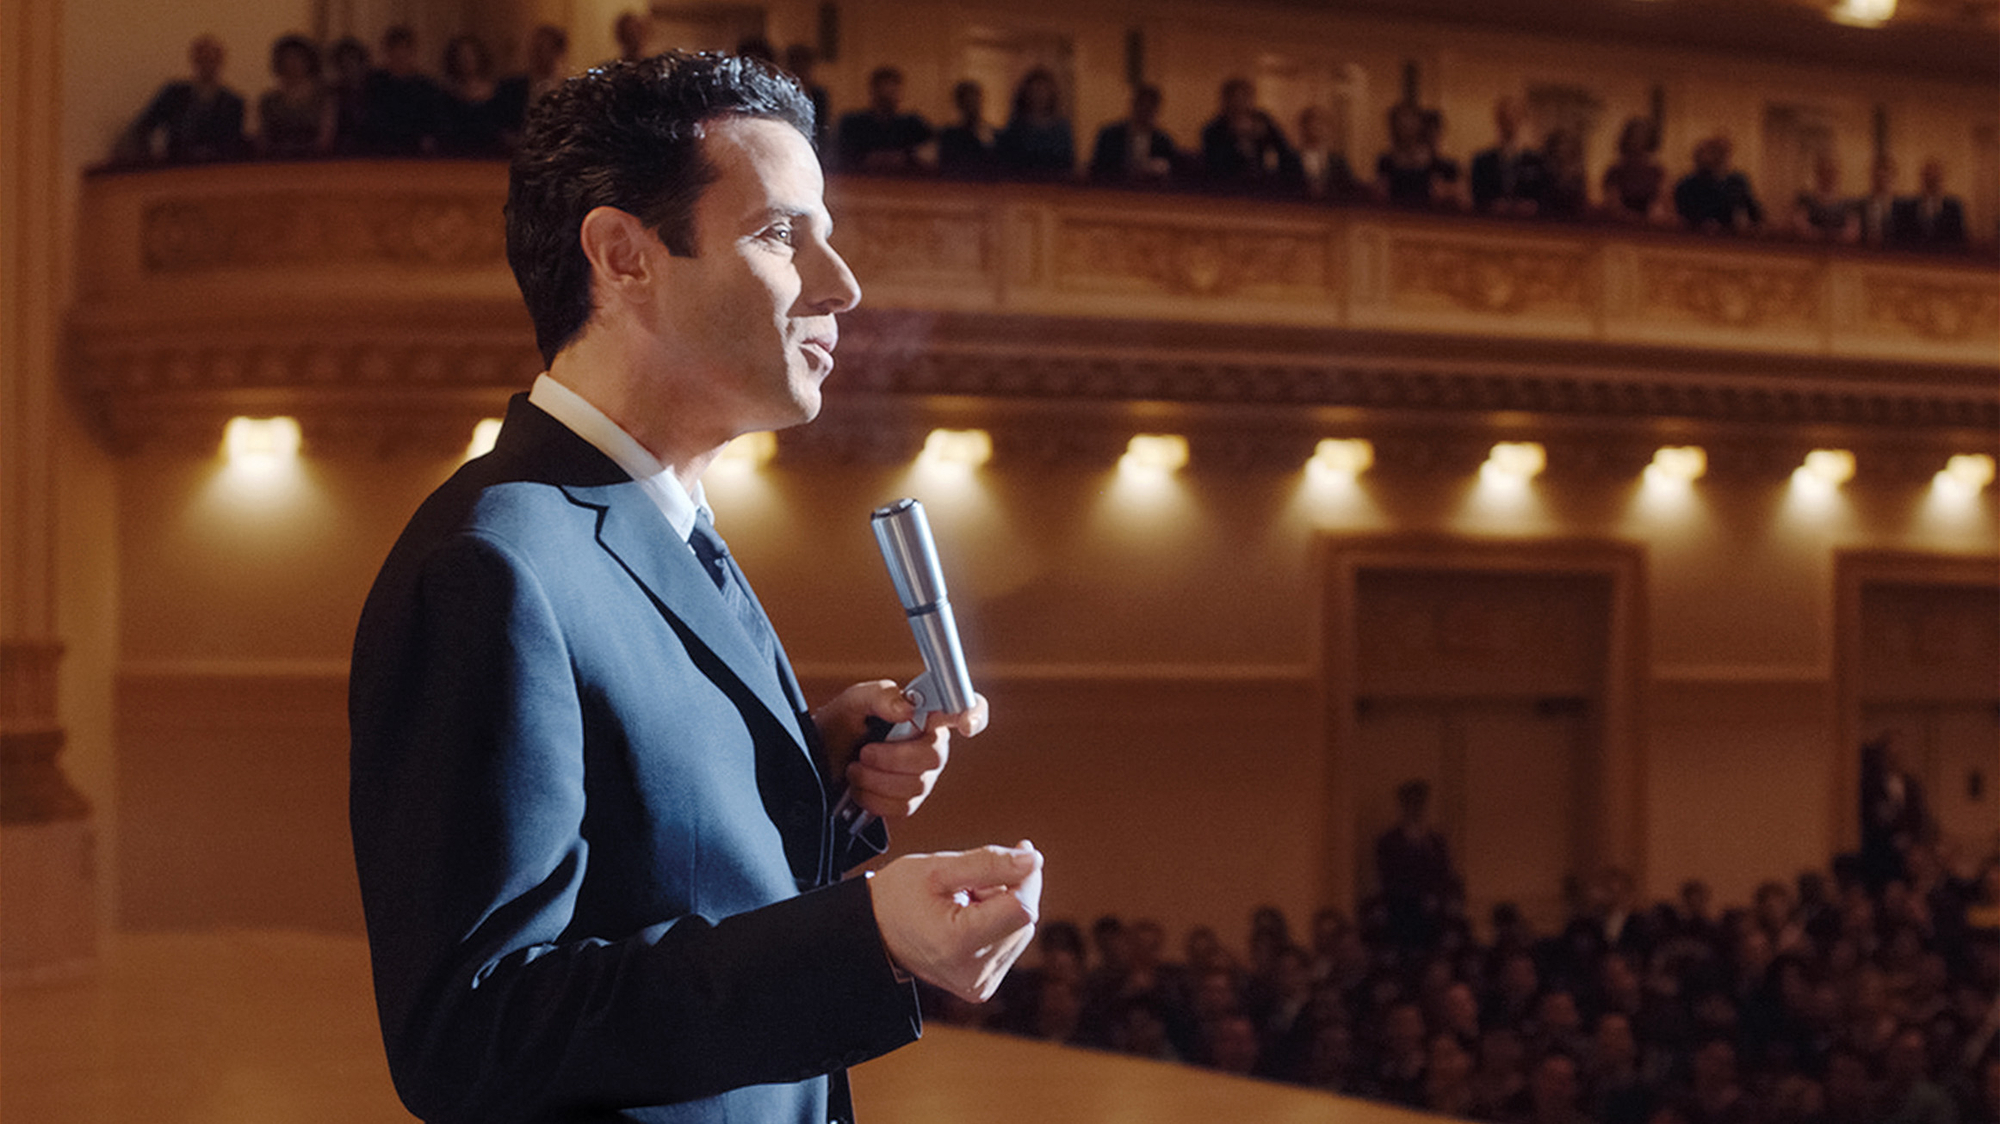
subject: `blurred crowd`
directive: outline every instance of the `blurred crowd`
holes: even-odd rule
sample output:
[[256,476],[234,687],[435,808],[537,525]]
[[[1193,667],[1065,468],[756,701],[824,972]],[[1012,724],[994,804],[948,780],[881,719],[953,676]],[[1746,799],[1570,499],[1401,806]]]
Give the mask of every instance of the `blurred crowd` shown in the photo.
[[[1833,153],[1819,155],[1809,185],[1790,201],[1761,201],[1722,134],[1697,142],[1685,172],[1674,177],[1659,160],[1660,125],[1644,115],[1624,122],[1613,163],[1591,184],[1582,134],[1567,126],[1528,136],[1528,115],[1518,98],[1500,98],[1493,108],[1493,142],[1463,161],[1441,150],[1442,112],[1405,99],[1387,111],[1388,146],[1368,168],[1350,164],[1332,111],[1316,104],[1300,112],[1291,132],[1258,104],[1255,85],[1240,76],[1221,82],[1214,115],[1186,145],[1161,127],[1162,90],[1150,84],[1132,88],[1127,116],[1098,127],[1087,146],[1079,145],[1059,75],[1046,68],[1030,69],[1011,92],[1003,124],[990,123],[985,88],[965,80],[952,89],[955,120],[940,126],[904,106],[904,75],[894,66],[878,67],[869,76],[867,104],[836,114],[814,76],[815,52],[801,43],[780,54],[762,39],[737,46],[791,72],[810,93],[818,114],[820,147],[829,165],[841,171],[1018,180],[1054,180],[1464,211],[1519,218],[1616,220],[1722,233],[1769,234],[1900,249],[1955,249],[1969,243],[1964,206],[1946,187],[1946,166],[1934,157],[1922,163],[1913,191],[1899,191],[1897,164],[1885,153],[1873,161],[1865,194],[1849,193]],[[190,77],[167,83],[125,131],[114,155],[119,163],[354,155],[504,156],[518,139],[528,106],[571,71],[566,33],[546,24],[530,33],[521,72],[497,75],[492,50],[475,35],[453,37],[428,71],[409,27],[391,27],[373,49],[352,37],[324,46],[298,34],[281,37],[270,49],[271,86],[257,99],[254,126],[246,129],[246,99],[222,82],[225,48],[213,37],[201,36],[189,47]],[[613,28],[624,58],[647,52],[644,17],[627,12]]]
[[1571,888],[1569,920],[1554,932],[1537,932],[1512,904],[1497,904],[1481,933],[1467,920],[1444,842],[1406,791],[1403,820],[1376,843],[1379,893],[1355,917],[1323,908],[1301,934],[1276,907],[1256,909],[1240,953],[1206,925],[1186,931],[1176,951],[1159,923],[1104,915],[1088,929],[1060,920],[1043,924],[1033,967],[1017,967],[994,1002],[977,1006],[927,991],[933,1019],[1323,1089],[1464,1118],[1541,1124],[1990,1124],[2000,1121],[2000,856],[1947,865],[1934,845],[1915,838],[1890,839],[1884,851],[1843,856],[1832,869],[1759,885],[1751,901],[1717,911],[1707,884],[1689,880],[1671,901],[1638,902],[1630,877],[1613,868]]

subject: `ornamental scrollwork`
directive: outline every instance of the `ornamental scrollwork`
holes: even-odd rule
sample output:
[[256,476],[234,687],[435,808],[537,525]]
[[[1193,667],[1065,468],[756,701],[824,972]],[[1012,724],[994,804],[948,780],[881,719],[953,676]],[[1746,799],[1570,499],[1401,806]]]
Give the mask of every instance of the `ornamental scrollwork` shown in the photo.
[[504,266],[504,233],[498,197],[486,194],[424,195],[402,197],[362,194],[316,196],[300,193],[278,192],[238,197],[158,201],[145,208],[141,221],[142,258],[147,272],[162,274],[191,273],[224,268],[375,264],[456,269]]
[[1869,323],[1902,329],[1931,341],[1956,342],[2000,336],[2000,292],[1992,287],[1910,280],[1873,276],[1866,283],[1866,313]]
[[1588,311],[1590,259],[1583,250],[1554,250],[1455,245],[1426,241],[1400,240],[1391,246],[1391,291],[1397,296],[1441,297],[1463,309],[1474,312],[1509,315],[1533,309]]
[[1727,265],[1650,256],[1640,261],[1644,309],[1692,318],[1714,326],[1739,329],[1781,324],[1812,326],[1822,321],[1821,272],[1812,266],[1759,268],[1745,265]]
[[1325,237],[1320,232],[1201,228],[1166,223],[1058,216],[1055,258],[1058,287],[1073,290],[1146,290],[1178,296],[1225,297],[1251,292],[1297,294],[1317,299],[1330,295],[1334,287],[1328,267]]

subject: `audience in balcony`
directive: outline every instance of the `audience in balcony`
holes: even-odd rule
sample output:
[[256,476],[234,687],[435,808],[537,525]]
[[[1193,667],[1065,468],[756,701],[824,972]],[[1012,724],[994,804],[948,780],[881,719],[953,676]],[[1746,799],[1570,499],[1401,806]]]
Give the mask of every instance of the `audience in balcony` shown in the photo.
[[362,131],[366,101],[366,81],[372,68],[370,54],[365,44],[353,37],[345,37],[336,42],[329,53],[331,72],[327,84],[335,104],[335,152],[358,153],[363,148]]
[[[441,59],[440,118],[435,148],[442,154],[456,156],[492,156],[507,153],[507,137],[517,133],[527,105],[511,96],[515,92],[498,82],[491,54],[479,37],[461,34],[448,42]],[[518,92],[525,96],[525,85]]]
[[1664,217],[1662,208],[1666,173],[1655,157],[1659,144],[1659,123],[1650,117],[1636,116],[1626,120],[1619,134],[1617,159],[1606,169],[1601,182],[1603,208],[1613,218],[1635,221],[1658,221]]
[[1337,145],[1337,135],[1332,115],[1325,107],[1315,104],[1302,109],[1297,125],[1298,143],[1292,167],[1294,181],[1299,193],[1310,199],[1323,200],[1340,200],[1354,197],[1357,189],[1351,168],[1344,154]]
[[[1872,169],[1870,194],[1854,200],[1840,194],[1838,166],[1828,153],[1782,219],[1767,225],[1746,175],[1730,167],[1730,141],[1714,136],[1694,147],[1694,169],[1665,193],[1667,172],[1656,159],[1660,122],[1643,115],[1626,120],[1594,201],[1587,180],[1585,138],[1575,126],[1551,128],[1539,150],[1523,142],[1531,123],[1519,98],[1503,97],[1494,104],[1495,143],[1474,155],[1462,185],[1459,164],[1441,150],[1442,115],[1408,100],[1388,111],[1389,148],[1377,159],[1371,182],[1357,185],[1335,115],[1326,104],[1307,104],[1296,121],[1297,148],[1259,100],[1250,80],[1235,76],[1220,86],[1218,113],[1203,128],[1199,150],[1183,153],[1160,126],[1161,90],[1143,82],[1132,90],[1129,116],[1098,128],[1082,176],[1093,182],[1345,202],[1368,200],[1436,210],[1471,209],[1495,216],[1668,222],[1703,232],[1762,233],[1896,249],[1959,249],[1968,242],[1964,205],[1945,191],[1943,163],[1926,161],[1918,195],[1895,194],[1895,167],[1884,155]],[[113,156],[118,162],[216,160],[253,154],[289,158],[320,154],[502,156],[517,140],[527,108],[567,74],[567,35],[547,24],[530,34],[525,71],[496,80],[493,56],[479,39],[462,35],[446,47],[436,82],[417,67],[415,38],[407,28],[392,28],[382,37],[380,67],[371,70],[368,49],[351,37],[333,45],[330,72],[320,76],[318,46],[301,36],[286,36],[271,48],[275,87],[260,98],[256,137],[244,138],[241,98],[221,85],[222,44],[204,35],[190,49],[194,79],[168,83],[121,137]],[[1061,80],[1045,67],[1030,71],[1015,90],[1008,122],[996,132],[984,120],[984,91],[966,80],[952,88],[958,121],[941,131],[903,107],[904,79],[898,67],[882,65],[870,74],[868,106],[837,116],[812,76],[816,52],[802,43],[783,52],[786,65],[814,99],[819,146],[829,165],[841,171],[985,178],[1069,180],[1080,173]],[[641,12],[625,12],[613,27],[624,54],[649,51],[652,25]],[[760,38],[738,46],[764,57],[779,53]]]
[[1247,78],[1234,77],[1225,81],[1219,91],[1219,111],[1201,131],[1201,165],[1204,181],[1213,187],[1249,191],[1270,190],[1281,186],[1294,160],[1293,151],[1277,121],[1257,105],[1255,87]]
[[1726,136],[1718,135],[1707,138],[1696,145],[1693,154],[1694,169],[1676,184],[1674,198],[1675,212],[1689,228],[1708,233],[1748,233],[1756,230],[1762,223],[1762,211],[1745,174],[1732,166],[1733,144]]
[[1962,202],[1944,192],[1944,164],[1932,157],[1920,169],[1920,194],[1897,201],[1892,224],[1895,241],[1907,247],[1921,249],[1961,247],[1967,239]]
[[994,155],[994,133],[984,116],[984,89],[977,81],[963,79],[953,87],[952,100],[959,117],[954,124],[939,130],[937,139],[936,164],[940,174],[965,178],[983,178],[992,176],[996,170]]
[[806,43],[796,43],[787,47],[784,58],[784,68],[806,92],[814,110],[814,144],[819,151],[825,152],[832,122],[830,97],[826,88],[815,80],[814,73],[818,63],[818,51]]
[[370,71],[364,84],[361,115],[358,130],[362,150],[370,154],[395,156],[428,155],[438,152],[441,137],[447,135],[447,96],[441,87],[419,69],[415,34],[408,26],[396,25],[386,30],[380,42],[380,66]]
[[1543,154],[1521,144],[1520,135],[1523,119],[1523,110],[1518,98],[1504,97],[1494,104],[1496,144],[1475,154],[1470,166],[1469,185],[1474,209],[1483,213],[1522,217],[1534,216],[1541,208],[1546,194],[1547,172]]
[[127,128],[116,147],[116,158],[123,162],[199,162],[235,159],[245,154],[244,121],[245,104],[242,96],[222,83],[221,76],[227,54],[219,38],[202,34],[189,43],[188,54],[191,78],[166,82]]
[[1027,72],[1016,86],[1009,121],[994,139],[993,156],[999,170],[1014,179],[1066,179],[1074,176],[1076,164],[1075,146],[1070,120],[1062,104],[1061,90],[1054,73],[1046,67],[1036,67]]
[[1444,125],[1441,114],[1409,100],[1393,106],[1387,116],[1391,147],[1379,156],[1376,168],[1376,194],[1379,199],[1400,206],[1425,207],[1454,205],[1460,172],[1458,163],[1440,154],[1437,145]]
[[918,171],[921,167],[918,150],[933,139],[933,129],[922,116],[902,110],[904,79],[902,71],[892,66],[876,68],[869,77],[869,107],[841,116],[836,135],[836,166],[843,171],[892,173]]
[[1800,192],[1794,204],[1793,225],[1795,232],[1804,237],[1826,241],[1851,242],[1859,238],[1859,222],[1856,212],[1858,202],[1840,191],[1840,163],[1831,151],[1823,151],[1815,158],[1812,184]]
[[1854,203],[1858,240],[1867,246],[1882,247],[1896,241],[1892,233],[1896,200],[1894,189],[1897,167],[1892,157],[1885,153],[1877,155],[1870,168],[1870,191]]
[[[1358,925],[1336,910],[1321,910],[1301,943],[1277,909],[1256,910],[1240,961],[1205,926],[1189,930],[1179,961],[1168,959],[1159,925],[1104,916],[1091,929],[1091,951],[1075,925],[1055,920],[1043,927],[1039,967],[1018,969],[986,1008],[926,996],[940,1020],[1282,1080],[1481,1121],[1608,1124],[1993,1123],[2000,1100],[2000,854],[1948,868],[1933,845],[1920,841],[1906,851],[1904,876],[1874,885],[1857,855],[1838,860],[1832,881],[1815,872],[1758,887],[1751,904],[1712,917],[1705,884],[1689,881],[1674,902],[1640,903],[1626,874],[1607,870],[1578,886],[1567,924],[1553,935],[1536,935],[1510,906],[1496,907],[1484,941],[1476,941],[1455,884],[1434,926],[1409,928],[1386,896],[1365,902]],[[1404,839],[1427,840],[1433,831],[1412,808],[1398,828]],[[1420,846],[1435,866],[1439,848]]]
[[1097,132],[1089,168],[1089,178],[1100,183],[1158,185],[1166,183],[1179,172],[1182,157],[1173,139],[1159,125],[1159,114],[1163,105],[1163,96],[1157,86],[1141,82],[1132,89],[1128,117],[1106,124]]
[[272,47],[270,68],[277,84],[259,98],[255,148],[259,155],[276,158],[297,158],[328,154],[333,150],[339,107],[335,93],[322,80],[322,63],[317,45],[302,35],[287,35],[278,39]]
[[619,49],[618,58],[624,61],[637,61],[655,52],[648,48],[651,29],[645,15],[638,11],[628,10],[617,16],[613,25],[613,37]]

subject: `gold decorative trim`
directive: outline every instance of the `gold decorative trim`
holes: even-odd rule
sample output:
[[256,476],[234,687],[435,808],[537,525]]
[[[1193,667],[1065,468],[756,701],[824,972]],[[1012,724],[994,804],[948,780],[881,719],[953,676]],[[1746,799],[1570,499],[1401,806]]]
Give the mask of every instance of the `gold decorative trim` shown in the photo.
[[1591,310],[1590,257],[1583,249],[1565,251],[1536,248],[1507,248],[1446,244],[1428,240],[1397,239],[1390,245],[1391,291],[1397,297],[1440,297],[1466,311],[1513,316],[1532,309],[1586,313]]
[[1869,275],[1865,283],[1867,320],[1870,324],[1906,331],[1922,338],[1945,343],[1959,343],[1976,339],[2000,340],[2000,290],[1991,284],[1974,285],[1899,279],[1880,275]]
[[1677,257],[1641,256],[1638,272],[1643,279],[1643,306],[1652,311],[1678,315],[1718,327],[1740,329],[1787,325],[1811,329],[1823,320],[1822,270],[1814,265],[1785,266],[1776,264],[1760,267],[1699,262]]
[[252,195],[158,201],[144,208],[140,234],[146,271],[157,274],[182,274],[236,267],[390,265],[403,267],[460,269],[505,266],[504,229],[497,200],[489,193],[384,195],[272,192]]
[[865,287],[869,281],[895,282],[912,280],[968,284],[990,290],[999,275],[994,216],[969,208],[928,208],[862,204],[851,206],[842,212],[836,235],[836,245]]
[[1057,223],[1055,255],[1057,287],[1082,291],[1151,291],[1170,295],[1209,298],[1255,294],[1280,299],[1325,300],[1337,290],[1327,264],[1326,233],[1312,230],[1274,231],[1189,226],[1142,220],[1094,219],[1063,216]]

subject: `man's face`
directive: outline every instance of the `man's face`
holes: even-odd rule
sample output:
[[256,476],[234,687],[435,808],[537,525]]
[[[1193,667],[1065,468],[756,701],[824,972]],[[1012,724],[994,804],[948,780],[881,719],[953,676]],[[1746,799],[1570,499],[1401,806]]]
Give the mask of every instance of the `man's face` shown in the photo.
[[830,372],[838,334],[834,316],[856,305],[861,293],[850,269],[828,243],[831,221],[823,202],[823,177],[808,141],[789,124],[768,119],[720,118],[707,124],[702,150],[719,175],[698,200],[693,217],[695,257],[657,256],[665,277],[655,307],[661,375],[685,388],[678,401],[698,412],[703,437],[719,443],[745,432],[783,428],[811,420],[821,408],[820,385]]

